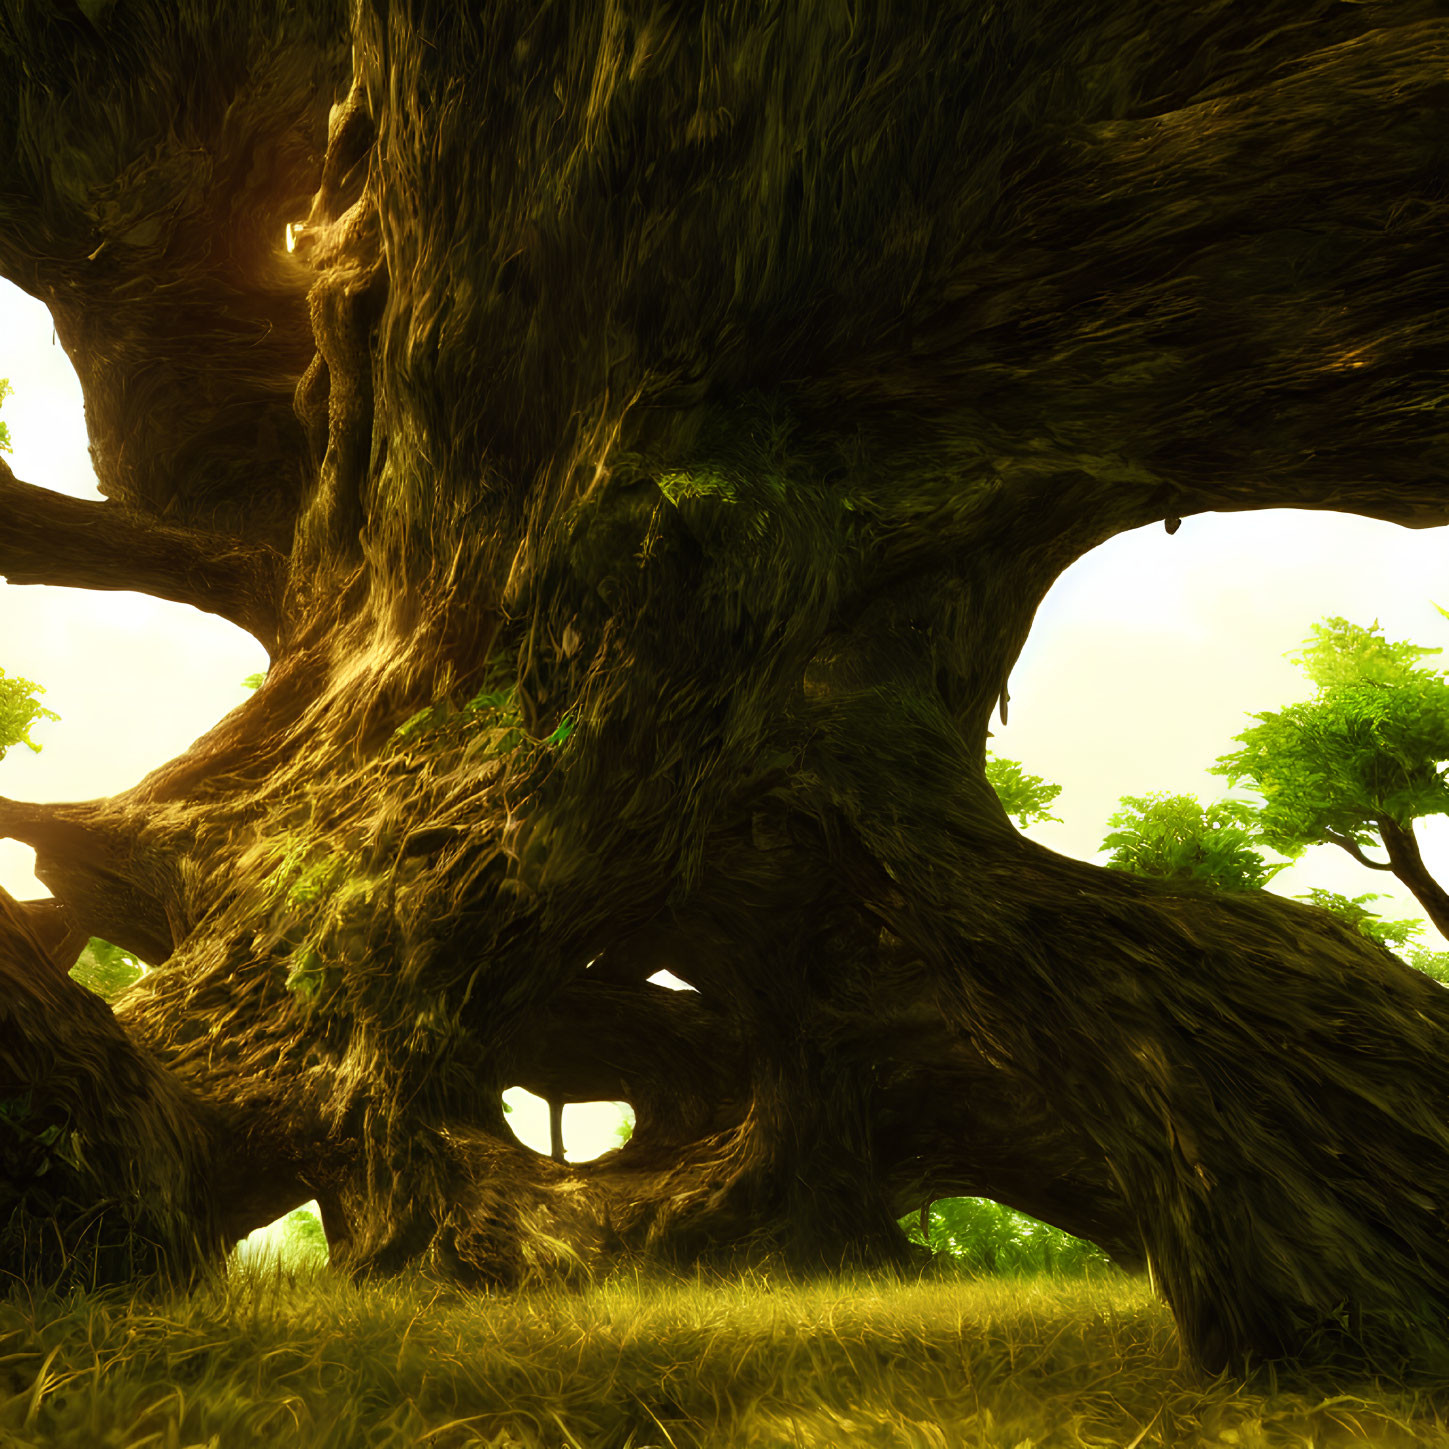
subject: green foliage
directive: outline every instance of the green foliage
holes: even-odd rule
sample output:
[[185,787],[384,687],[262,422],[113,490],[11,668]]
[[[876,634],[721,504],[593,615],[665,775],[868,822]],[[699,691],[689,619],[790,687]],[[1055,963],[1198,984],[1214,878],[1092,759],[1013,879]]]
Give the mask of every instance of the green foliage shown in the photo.
[[324,1229],[317,1214],[304,1206],[289,1213],[283,1221],[282,1257],[301,1265],[310,1262],[325,1264],[329,1259],[329,1251]]
[[33,696],[46,692],[44,688],[24,678],[8,678],[0,668],[0,761],[4,758],[8,748],[21,742],[36,753],[43,747],[29,739],[29,730],[37,719],[46,718],[59,721],[60,716],[39,704]]
[[1289,862],[1268,865],[1252,844],[1257,812],[1247,802],[1224,799],[1204,808],[1193,795],[1156,792],[1143,797],[1121,796],[1122,810],[1112,816],[1108,824],[1117,827],[1105,836],[1101,849],[1112,849],[1106,866],[1161,879],[1192,880],[1226,891],[1258,890]]
[[264,681],[266,676],[264,672],[251,675],[246,678],[241,682],[243,687],[252,690],[258,689]]
[[1040,1275],[1079,1276],[1091,1268],[1110,1266],[1110,1258],[1093,1244],[988,1199],[974,1198],[948,1198],[932,1202],[928,1215],[929,1238],[922,1238],[919,1213],[899,1220],[910,1240],[950,1257],[969,1272],[1011,1277]]
[[1007,814],[1016,816],[1023,827],[1037,820],[1061,821],[1045,809],[1061,792],[1061,785],[1049,784],[1040,777],[1024,773],[1020,762],[988,755],[986,765],[986,777],[1000,799]]
[[99,938],[91,938],[69,973],[73,979],[111,1004],[124,991],[144,975],[146,969],[135,956],[114,945]]
[[616,1139],[617,1147],[621,1148],[631,1140],[634,1130],[634,1122],[627,1118],[623,1118],[616,1130]]
[[1253,715],[1259,723],[1236,737],[1243,748],[1220,758],[1211,771],[1237,781],[1247,779],[1264,797],[1258,830],[1265,844],[1295,859],[1309,845],[1327,843],[1364,848],[1378,844],[1377,819],[1387,816],[1406,829],[1416,817],[1449,812],[1449,787],[1439,766],[1449,759],[1449,685],[1440,674],[1415,668],[1414,658],[1437,651],[1383,640],[1377,623],[1367,631],[1337,617],[1314,629],[1315,639],[1302,655],[1305,670],[1320,688],[1314,699]]
[[687,473],[674,472],[661,475],[656,481],[658,488],[671,503],[678,505],[681,499],[715,497],[731,503],[737,501],[738,493],[734,480],[720,472],[702,465]]
[[1424,930],[1424,922],[1412,919],[1384,920],[1364,907],[1364,902],[1388,898],[1376,893],[1370,893],[1351,899],[1330,891],[1315,888],[1306,894],[1300,894],[1295,898],[1331,912],[1364,935],[1391,949],[1401,947]]
[[1378,620],[1367,630],[1336,616],[1312,626],[1310,638],[1301,651],[1284,656],[1297,662],[1313,683],[1321,688],[1368,683],[1390,686],[1411,685],[1423,676],[1415,663],[1420,657],[1442,653],[1442,649],[1429,649],[1402,642],[1388,642],[1382,637]]
[[265,844],[263,850],[277,862],[262,884],[274,911],[284,919],[278,929],[289,950],[280,950],[273,964],[284,988],[300,1006],[313,1006],[340,981],[340,973],[325,944],[337,926],[338,915],[354,897],[367,898],[377,885],[345,858],[328,852],[314,835],[288,835]]
[[[518,711],[516,683],[502,683],[496,676],[460,708],[446,697],[414,715],[395,730],[393,738],[395,746],[407,743],[441,743],[469,739],[468,753],[491,759],[511,753],[529,741]],[[575,723],[566,716],[553,734],[537,744],[549,748],[561,746],[573,731]]]
[[[0,451],[7,452],[12,451],[12,443],[7,424],[0,419]],[[0,379],[0,407],[4,404],[7,397],[12,393],[13,389],[8,379]]]
[[1449,987],[1449,951],[1439,951],[1422,948],[1417,948],[1406,957],[1407,964]]
[[284,982],[285,989],[304,1002],[312,1002],[329,982],[325,964],[314,949],[301,948],[292,956]]

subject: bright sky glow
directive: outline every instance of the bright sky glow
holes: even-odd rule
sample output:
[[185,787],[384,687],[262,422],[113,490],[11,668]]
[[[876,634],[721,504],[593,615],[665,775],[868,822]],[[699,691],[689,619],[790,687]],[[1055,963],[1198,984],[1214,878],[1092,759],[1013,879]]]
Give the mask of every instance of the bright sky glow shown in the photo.
[[[1366,627],[1379,619],[1387,638],[1449,648],[1449,625],[1430,605],[1449,604],[1449,536],[1442,530],[1415,531],[1350,515],[1281,511],[1189,517],[1172,537],[1159,525],[1117,537],[1066,571],[1046,600],[1010,681],[1009,726],[994,725],[993,751],[1064,787],[1052,808],[1064,823],[1033,825],[1025,833],[1058,852],[1092,861],[1120,796],[1163,790],[1217,799],[1228,782],[1205,772],[1257,710],[1276,709],[1313,691],[1284,653],[1300,648],[1316,620],[1338,614]],[[34,727],[39,755],[17,745],[0,764],[0,795],[37,801],[85,800],[122,791],[179,753],[249,695],[240,681],[267,668],[267,653],[248,634],[218,617],[138,594],[0,585],[0,668],[45,686],[42,702],[62,717]],[[15,388],[4,409],[14,445],[9,461],[18,478],[78,497],[99,498],[89,460],[80,389],[43,306],[0,281],[0,372]],[[1380,891],[1379,913],[1423,919],[1418,903],[1387,873],[1367,871],[1339,849],[1324,845],[1273,879],[1272,890],[1289,896],[1317,886],[1353,896]],[[567,1108],[564,1139],[571,1159],[582,1160],[613,1147],[620,1113],[612,1103]],[[0,840],[0,885],[22,900],[50,894],[32,875],[33,852]],[[1449,881],[1449,821],[1439,816],[1416,825],[1430,872]],[[547,1113],[521,1099],[509,1122],[528,1146],[547,1151]],[[1427,926],[1419,944],[1443,950],[1449,943]]]

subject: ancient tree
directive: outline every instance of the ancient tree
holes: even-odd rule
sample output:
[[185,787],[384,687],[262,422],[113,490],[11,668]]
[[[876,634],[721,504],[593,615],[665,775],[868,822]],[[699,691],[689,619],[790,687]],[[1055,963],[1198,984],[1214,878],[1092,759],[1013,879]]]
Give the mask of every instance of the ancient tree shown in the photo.
[[[1095,868],[1031,844],[1013,828],[983,772],[989,724],[1041,598],[1068,563],[1120,531],[1212,510],[1331,507],[1418,528],[1449,521],[1444,410],[1449,22],[1438,0],[858,5],[282,0],[208,7],[150,0],[17,0],[0,14],[0,272],[46,303],[81,378],[103,503],[70,499],[0,467],[0,570],[10,583],[142,590],[229,618],[268,647],[265,683],[189,751],[114,798],[58,805],[0,800],[0,833],[32,845],[52,902],[0,901],[0,1088],[8,1107],[0,1194],[8,1266],[28,1277],[60,1276],[85,1247],[106,1276],[197,1272],[231,1239],[315,1195],[336,1264],[359,1275],[419,1267],[466,1282],[518,1283],[635,1254],[668,1261],[902,1262],[899,1215],[949,1192],[994,1196],[1149,1266],[1195,1363],[1441,1361],[1449,1336],[1449,995],[1322,911],[1259,892],[1230,896]],[[590,1165],[559,1164],[516,1144],[499,1103],[513,1082],[560,1101],[615,1097],[636,1107],[635,1139]],[[66,975],[88,936],[117,943],[157,967],[111,1011]],[[699,990],[673,995],[647,979],[664,966]]]

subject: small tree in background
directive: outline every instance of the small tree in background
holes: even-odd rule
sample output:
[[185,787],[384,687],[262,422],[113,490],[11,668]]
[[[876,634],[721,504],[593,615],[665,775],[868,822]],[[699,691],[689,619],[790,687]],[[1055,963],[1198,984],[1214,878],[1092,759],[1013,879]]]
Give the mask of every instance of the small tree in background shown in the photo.
[[[1449,812],[1449,788],[1442,765],[1449,760],[1449,686],[1442,674],[1418,668],[1417,659],[1441,651],[1383,639],[1377,621],[1367,630],[1336,616],[1316,625],[1298,661],[1319,690],[1313,699],[1253,716],[1259,723],[1235,737],[1243,748],[1219,758],[1211,772],[1251,783],[1264,799],[1255,827],[1264,844],[1295,860],[1309,845],[1335,844],[1368,869],[1390,871],[1413,893],[1440,932],[1449,935],[1449,897],[1425,867],[1413,829],[1414,819]],[[1372,861],[1364,851],[1381,845],[1389,856],[1387,862]]]

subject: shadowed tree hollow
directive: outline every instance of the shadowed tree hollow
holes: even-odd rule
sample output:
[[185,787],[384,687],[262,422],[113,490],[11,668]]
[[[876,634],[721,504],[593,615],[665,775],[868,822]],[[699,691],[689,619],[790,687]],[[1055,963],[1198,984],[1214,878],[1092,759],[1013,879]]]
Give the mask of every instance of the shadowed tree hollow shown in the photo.
[[[673,1262],[903,1263],[901,1215],[945,1194],[992,1196],[1150,1268],[1194,1363],[1209,1369],[1261,1359],[1443,1366],[1449,1346],[1449,994],[1317,908],[1133,877],[1055,855],[1015,831],[984,774],[988,726],[1041,598],[1071,561],[1121,531],[1213,510],[1329,507],[1422,529],[1449,521],[1445,416],[1449,21],[1439,0],[869,5],[263,1],[242,6],[17,1],[0,14],[0,272],[46,304],[82,382],[102,503],[64,497],[0,465],[0,570],[10,583],[139,590],[219,614],[254,634],[272,658],[261,688],[185,753],[114,798],[57,805],[0,800],[0,833],[33,846],[51,902],[0,901],[0,1204],[6,1268],[32,1280],[63,1278],[85,1247],[105,1278],[196,1272],[237,1237],[315,1195],[336,1266],[362,1276],[418,1267],[467,1283],[523,1284],[633,1255]],[[622,1099],[638,1114],[633,1140],[592,1163],[562,1164],[520,1147],[504,1123],[499,1092],[516,1083],[553,1100]],[[65,974],[92,935],[155,966],[111,1011]],[[698,989],[676,995],[647,980],[663,967]]]

